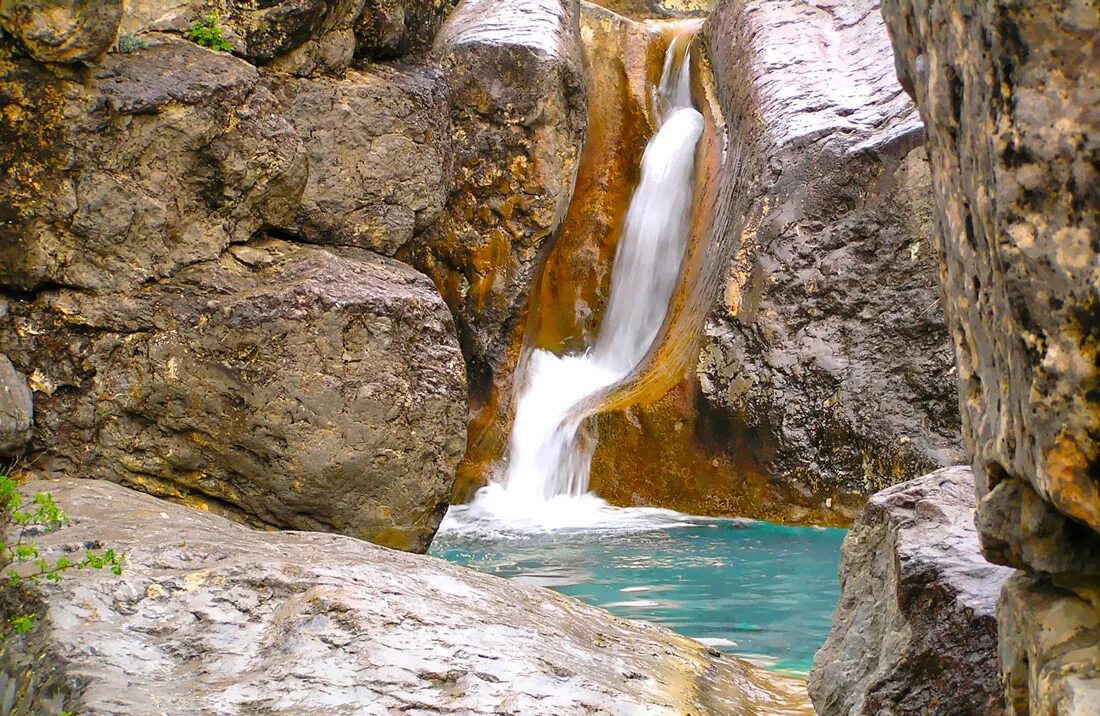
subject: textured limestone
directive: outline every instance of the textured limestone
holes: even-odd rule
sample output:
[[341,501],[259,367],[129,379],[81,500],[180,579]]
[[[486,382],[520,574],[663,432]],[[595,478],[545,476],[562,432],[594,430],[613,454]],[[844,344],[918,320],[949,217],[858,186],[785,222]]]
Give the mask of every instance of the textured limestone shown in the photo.
[[438,222],[398,255],[432,277],[453,312],[468,369],[471,395],[471,445],[479,444],[498,416],[498,401],[510,395],[512,375],[521,345],[525,314],[536,271],[552,243],[567,210],[585,134],[585,100],[576,0],[466,0],[450,14],[437,39],[436,52],[448,83],[454,141],[454,181],[447,206]]
[[450,180],[451,136],[443,79],[437,69],[428,65],[374,66],[348,71],[340,78],[323,77],[294,79],[271,75],[264,82],[281,103],[283,113],[302,138],[310,173],[291,230],[298,236],[312,242],[363,247],[390,256],[438,218],[447,199]]
[[740,239],[713,310],[694,372],[655,405],[601,417],[592,480],[598,491],[619,503],[655,504],[708,513],[728,512],[783,521],[843,524],[852,519],[866,496],[888,485],[961,460],[950,340],[942,320],[932,234],[930,173],[919,149],[921,120],[894,77],[889,41],[874,0],[816,3],[730,0],[720,3],[701,33],[704,45],[739,148],[724,171],[716,221]]
[[46,67],[0,54],[0,99],[5,107],[0,119],[0,285],[29,290],[46,282],[105,291],[168,275],[188,263],[217,257],[230,242],[247,240],[262,226],[287,226],[306,181],[307,165],[299,136],[281,115],[273,95],[261,86],[256,68],[230,55],[212,52],[168,35],[148,35],[148,47],[129,54],[111,54],[83,71]]
[[0,30],[9,33],[36,59],[42,62],[71,63],[95,58],[107,51],[114,40],[123,12],[124,0],[0,0]]
[[30,373],[37,392],[36,465],[43,469],[106,478],[263,525],[342,532],[403,549],[425,551],[442,516],[464,446],[466,404],[464,370],[448,311],[428,279],[404,265],[364,251],[303,246],[277,241],[259,241],[231,248],[220,259],[189,266],[169,279],[134,291],[94,295],[64,290],[43,293],[33,302],[13,301],[8,324],[0,323],[0,337],[18,367]]
[[1035,577],[1019,572],[1005,584],[998,609],[998,637],[1008,711],[1012,714],[1061,714],[1076,716],[1100,713],[1100,609],[1100,586],[1094,581],[1089,585],[1076,579],[1072,589],[1058,586],[1049,577]]
[[0,352],[0,455],[10,455],[21,451],[30,440],[33,430],[33,408],[32,395],[24,375],[15,369],[8,358]]
[[816,654],[808,688],[819,714],[970,714],[988,716],[1003,713],[998,672],[995,606],[1001,587],[1013,570],[990,564],[981,555],[973,519],[975,508],[972,473],[967,467],[951,467],[887,489],[872,497],[844,540],[840,571],[842,592],[828,640]]
[[700,644],[655,626],[624,620],[544,589],[516,584],[427,557],[397,553],[344,537],[312,533],[262,533],[96,480],[32,482],[26,491],[49,491],[72,519],[70,526],[39,540],[52,556],[93,542],[123,550],[127,556],[123,576],[87,572],[70,575],[35,599],[0,602],[0,610],[34,608],[42,615],[32,631],[0,644],[0,698],[19,698],[8,713],[157,714],[165,712],[327,714],[635,714],[811,714],[802,684],[704,649]]
[[[1094,4],[1085,0],[1036,8],[1024,3],[989,0],[972,9],[957,2],[889,1],[886,16],[895,40],[900,80],[913,91],[925,121],[934,173],[947,314],[957,350],[964,437],[973,456],[979,494],[983,498],[1005,481],[1023,480],[1060,512],[1100,532],[1100,441],[1100,385],[1095,357],[1100,346],[1100,191],[1100,77],[1087,69],[1100,63],[1099,22]],[[1011,558],[1011,547],[986,544],[992,557],[1025,566]]]
[[899,79],[916,100],[925,123],[934,181],[938,243],[948,322],[955,342],[964,441],[972,457],[979,503],[977,520],[984,553],[989,559],[1036,573],[1017,577],[1005,587],[998,610],[1000,651],[1008,706],[1011,713],[1094,713],[1100,706],[1097,683],[1100,570],[1100,373],[1096,360],[1100,343],[1100,78],[1093,70],[1100,61],[1100,17],[1089,0],[1039,4],[1000,0],[966,3],[943,0],[887,0],[883,10],[893,40]]
[[254,63],[301,75],[323,72],[339,72],[347,68],[355,58],[393,58],[429,49],[448,3],[444,0],[272,0],[261,3],[243,0],[128,0],[120,31],[124,34],[138,34],[150,31],[186,33],[193,24],[215,12],[219,13],[219,25],[235,53]]

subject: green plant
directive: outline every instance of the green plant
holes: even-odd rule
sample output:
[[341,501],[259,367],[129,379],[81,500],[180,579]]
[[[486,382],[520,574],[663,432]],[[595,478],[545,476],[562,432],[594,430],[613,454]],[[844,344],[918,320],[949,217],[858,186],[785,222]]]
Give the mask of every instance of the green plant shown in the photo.
[[140,49],[144,49],[148,47],[148,43],[143,39],[137,36],[133,33],[125,33],[119,39],[117,45],[118,50],[122,53],[128,54]]
[[190,34],[192,41],[201,46],[217,51],[228,52],[232,50],[230,43],[225,39],[223,29],[219,24],[221,18],[217,12],[212,12],[203,19],[193,24],[190,29]]
[[[0,583],[12,587],[25,583],[34,583],[44,580],[54,582],[60,581],[62,574],[71,569],[98,569],[109,568],[116,576],[121,574],[125,555],[110,548],[100,553],[85,549],[82,559],[77,560],[64,556],[51,561],[40,556],[38,546],[29,538],[37,533],[46,534],[55,531],[68,521],[68,517],[58,507],[49,493],[37,493],[29,504],[24,506],[23,496],[17,491],[15,480],[0,474]],[[0,641],[6,638],[8,630],[18,634],[28,632],[33,625],[36,614],[16,614],[7,618],[7,623],[0,623]]]

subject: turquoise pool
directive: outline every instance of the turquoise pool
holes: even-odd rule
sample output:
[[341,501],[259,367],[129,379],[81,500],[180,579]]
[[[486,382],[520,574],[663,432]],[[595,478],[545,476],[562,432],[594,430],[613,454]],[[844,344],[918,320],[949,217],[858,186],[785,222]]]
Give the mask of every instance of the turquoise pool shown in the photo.
[[837,567],[844,530],[779,526],[757,521],[679,518],[653,526],[618,529],[591,528],[528,533],[506,533],[463,528],[450,516],[431,547],[433,555],[492,574],[551,588],[627,618],[654,622],[715,647],[777,670],[808,673],[813,655],[826,638],[839,594]]

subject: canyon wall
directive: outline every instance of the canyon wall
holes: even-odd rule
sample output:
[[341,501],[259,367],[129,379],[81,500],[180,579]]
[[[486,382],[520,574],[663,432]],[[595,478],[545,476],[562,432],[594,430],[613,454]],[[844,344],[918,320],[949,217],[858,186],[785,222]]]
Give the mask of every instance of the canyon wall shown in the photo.
[[710,314],[697,362],[681,382],[650,404],[598,416],[599,443],[593,460],[592,489],[617,504],[655,504],[691,512],[734,514],[783,521],[846,524],[872,491],[961,459],[950,342],[943,322],[931,235],[930,174],[921,149],[921,120],[894,78],[888,37],[874,2],[783,3],[732,0],[720,2],[701,33],[719,97],[739,96],[727,134],[737,143],[737,161],[724,169],[721,181],[732,191],[717,202],[738,220],[719,217],[720,232],[736,232],[718,300]]
[[[425,551],[447,505],[466,442],[468,377],[476,416],[488,383],[509,380],[515,345],[508,328],[520,324],[534,269],[564,215],[585,130],[575,2],[547,0],[516,15],[528,24],[503,35],[494,19],[502,4],[433,0],[302,2],[112,0],[102,3],[4,2],[0,12],[0,451],[15,458],[17,475],[101,477],[260,526],[339,531],[402,549]],[[204,22],[220,34],[223,52],[198,46],[193,27]],[[450,19],[432,55],[443,17]]]
[[937,244],[946,313],[955,349],[963,435],[976,480],[978,530],[986,558],[1020,570],[1003,588],[998,609],[998,640],[1006,704],[1010,713],[1095,713],[1100,707],[1100,386],[1100,106],[1100,20],[1095,2],[1084,0],[1044,4],[999,0],[965,3],[948,0],[885,0],[883,10],[894,44],[899,79],[916,100],[926,126],[936,209]]

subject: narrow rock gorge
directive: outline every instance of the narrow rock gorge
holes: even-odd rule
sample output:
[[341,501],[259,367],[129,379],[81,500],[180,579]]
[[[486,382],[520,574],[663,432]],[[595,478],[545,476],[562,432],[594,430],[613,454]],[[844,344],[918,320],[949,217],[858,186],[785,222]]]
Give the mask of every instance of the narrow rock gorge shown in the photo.
[[1100,10],[1094,0],[1040,4],[1001,0],[0,0],[0,713],[962,714],[1100,714],[1100,76]]

